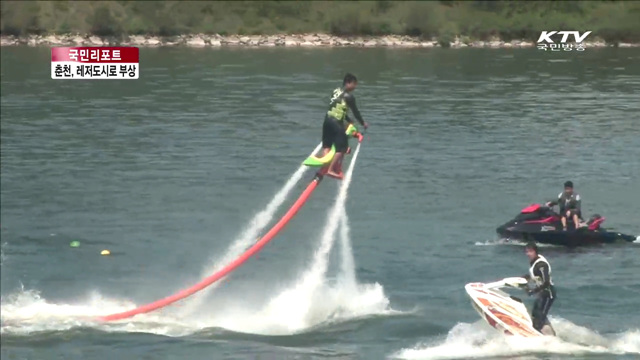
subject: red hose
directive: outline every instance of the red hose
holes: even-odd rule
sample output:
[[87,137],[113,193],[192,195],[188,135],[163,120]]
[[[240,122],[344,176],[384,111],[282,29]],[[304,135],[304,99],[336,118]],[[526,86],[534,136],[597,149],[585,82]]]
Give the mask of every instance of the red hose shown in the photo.
[[187,297],[207,287],[230,273],[247,261],[250,257],[257,253],[279,233],[296,214],[305,203],[322,179],[321,174],[316,176],[288,211],[283,216],[263,237],[244,253],[220,270],[192,286],[177,293],[167,297],[131,310],[123,312],[100,317],[99,320],[106,321],[110,321],[119,320],[132,317],[136,315],[153,311],[162,308]]

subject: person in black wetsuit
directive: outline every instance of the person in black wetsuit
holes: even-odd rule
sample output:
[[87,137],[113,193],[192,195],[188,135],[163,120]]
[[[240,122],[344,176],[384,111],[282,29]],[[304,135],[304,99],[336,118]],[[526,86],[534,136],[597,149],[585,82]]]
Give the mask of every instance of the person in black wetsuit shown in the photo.
[[563,226],[563,230],[567,230],[567,218],[573,219],[576,230],[580,227],[581,209],[581,199],[579,194],[573,191],[573,183],[570,181],[566,181],[564,185],[564,192],[561,192],[558,196],[558,200],[546,203],[551,207],[557,205],[559,206],[559,212]]
[[353,123],[353,120],[347,115],[349,108],[358,122],[366,129],[368,125],[363,119],[356,105],[356,100],[352,93],[357,86],[357,79],[353,74],[347,73],[344,78],[342,87],[335,89],[331,98],[329,109],[325,116],[322,134],[322,143],[324,155],[330,152],[332,146],[335,145],[336,153],[327,171],[327,175],[339,179],[343,179],[342,168],[342,160],[344,155],[348,148],[348,138],[345,132],[347,127],[347,123]]
[[[530,266],[529,273],[524,276],[527,280],[532,280],[537,284],[535,288],[527,290],[528,296],[537,295],[532,310],[532,324],[535,329],[543,333],[543,328],[548,322],[547,315],[549,310],[556,298],[556,293],[551,276],[551,268],[549,263],[543,256],[539,254],[537,246],[534,242],[530,242],[525,247],[526,254],[530,261]],[[545,332],[553,332],[553,329],[549,326],[550,331],[545,328]]]

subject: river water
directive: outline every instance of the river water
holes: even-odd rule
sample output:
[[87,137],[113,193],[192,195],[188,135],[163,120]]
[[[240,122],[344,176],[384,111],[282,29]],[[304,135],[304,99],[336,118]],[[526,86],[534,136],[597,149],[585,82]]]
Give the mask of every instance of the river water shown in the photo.
[[[498,240],[494,229],[528,204],[555,198],[566,180],[573,180],[587,215],[597,212],[606,217],[605,226],[640,236],[640,49],[588,49],[583,52],[545,52],[534,49],[142,49],[139,81],[55,81],[50,79],[49,48],[3,47],[1,73],[1,342],[3,359],[453,359],[474,357],[521,359],[634,359],[640,357],[640,244],[624,244],[573,250],[545,246],[541,251],[551,262],[558,295],[550,316],[560,338],[529,340],[504,338],[479,319],[464,291],[464,284],[524,274],[528,264],[522,248]],[[358,105],[371,126],[360,149],[346,203],[347,215],[327,220],[340,184],[327,178],[285,230],[260,253],[216,287],[157,312],[114,323],[95,322],[91,317],[122,311],[159,299],[198,281],[245,248],[281,216],[314,175],[311,171],[296,174],[282,205],[259,215],[320,140],[322,120],[332,91],[348,70],[359,76]],[[344,218],[334,237],[324,231]],[[99,256],[102,249],[111,250],[111,256]]]

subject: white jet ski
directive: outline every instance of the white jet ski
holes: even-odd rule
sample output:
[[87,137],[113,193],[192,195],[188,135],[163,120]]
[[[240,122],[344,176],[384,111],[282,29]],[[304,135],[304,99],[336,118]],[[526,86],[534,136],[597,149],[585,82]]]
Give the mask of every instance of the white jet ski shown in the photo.
[[533,328],[532,321],[527,309],[521,300],[508,294],[500,289],[509,287],[514,288],[526,288],[528,282],[525,278],[517,277],[513,277],[490,283],[470,283],[465,285],[465,290],[471,298],[473,307],[488,324],[505,334],[526,337],[535,337],[547,335],[555,335],[555,332],[548,321],[542,329],[542,333]]

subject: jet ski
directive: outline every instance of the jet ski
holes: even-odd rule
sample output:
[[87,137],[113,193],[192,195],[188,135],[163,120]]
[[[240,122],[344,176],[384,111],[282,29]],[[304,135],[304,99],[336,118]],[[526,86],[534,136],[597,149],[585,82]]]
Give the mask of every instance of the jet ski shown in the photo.
[[593,215],[587,222],[581,224],[577,230],[572,220],[568,219],[566,232],[562,227],[561,216],[549,207],[538,204],[533,204],[526,207],[514,218],[496,229],[498,235],[505,239],[521,241],[534,241],[540,243],[572,247],[588,245],[611,243],[619,241],[631,242],[636,240],[635,236],[605,230],[601,226],[605,218],[597,214]]
[[547,321],[540,332],[533,327],[531,318],[522,300],[507,293],[501,290],[503,288],[526,288],[528,283],[525,278],[517,277],[503,279],[492,283],[470,283],[465,285],[465,290],[471,299],[472,306],[487,323],[499,331],[506,335],[526,337],[538,337],[546,335],[555,336],[555,331],[547,319]]

